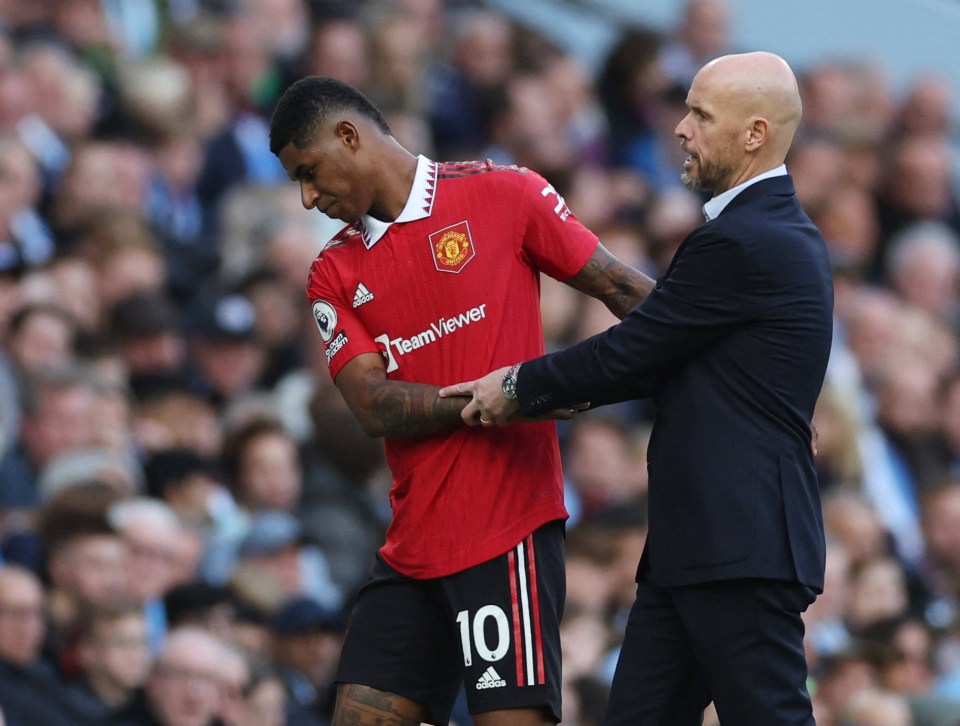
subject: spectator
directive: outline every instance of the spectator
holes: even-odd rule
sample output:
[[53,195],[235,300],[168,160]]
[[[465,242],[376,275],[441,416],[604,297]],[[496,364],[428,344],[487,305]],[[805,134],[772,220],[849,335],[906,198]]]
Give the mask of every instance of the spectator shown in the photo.
[[849,566],[857,566],[873,559],[887,556],[890,552],[889,532],[880,520],[876,510],[865,497],[855,492],[833,492],[823,500],[823,513],[826,530],[841,542],[849,560]]
[[360,88],[368,88],[370,80],[369,39],[362,24],[348,12],[336,13],[327,12],[314,23],[304,69],[306,74],[333,77]]
[[941,137],[925,135],[910,135],[894,141],[889,151],[883,178],[885,182],[877,200],[880,225],[880,242],[874,262],[876,271],[882,272],[886,264],[890,240],[895,233],[911,223],[922,221],[940,221],[960,234],[960,210],[949,164],[950,154],[945,142]]
[[665,45],[659,56],[659,62],[667,76],[684,89],[689,87],[697,71],[708,62],[732,50],[730,36],[732,16],[732,10],[727,0],[688,0],[684,7],[680,24],[674,39]]
[[172,587],[165,596],[164,605],[168,623],[171,630],[184,626],[198,626],[227,643],[232,643],[238,614],[237,601],[226,587],[210,585],[200,579]]
[[54,636],[65,639],[65,643],[73,646],[82,614],[87,607],[108,603],[127,596],[126,551],[124,544],[107,522],[106,511],[120,496],[109,483],[93,480],[77,484],[55,495],[42,509],[37,527],[46,556],[45,568],[50,577],[49,598],[49,614]]
[[222,404],[227,401],[252,392],[256,387],[264,371],[267,359],[265,346],[258,338],[256,330],[256,311],[248,299],[238,294],[214,297],[201,303],[201,308],[194,321],[194,327],[188,333],[190,354],[198,372],[196,386],[210,393],[213,400]]
[[948,619],[956,618],[960,612],[960,482],[954,479],[926,493],[922,501],[922,523],[926,548],[926,559],[923,574],[928,585],[936,597],[947,607]]
[[35,303],[20,308],[14,312],[10,319],[6,346],[10,359],[21,375],[42,368],[64,368],[72,362],[74,351],[74,341],[77,334],[77,324],[69,313],[59,305],[46,303]]
[[580,516],[587,520],[602,509],[640,498],[645,494],[647,481],[643,473],[644,467],[638,465],[637,458],[627,427],[616,419],[608,416],[594,414],[580,418],[573,423],[568,436],[565,472],[568,482],[574,488],[568,495],[574,495],[579,502]]
[[246,704],[245,695],[251,680],[250,666],[244,654],[240,651],[230,646],[225,646],[221,666],[219,719],[226,726],[241,726]]
[[492,102],[499,91],[506,87],[513,69],[515,52],[514,29],[505,17],[492,11],[474,10],[462,13],[454,27],[454,54],[449,65],[443,65],[434,69],[433,94],[429,102],[431,132],[439,158],[471,158],[491,141],[489,122]]
[[879,634],[886,646],[881,669],[881,681],[888,690],[909,696],[920,697],[932,693],[935,663],[935,637],[928,625],[921,619],[908,617],[894,619],[886,624]]
[[223,434],[217,418],[217,408],[207,392],[196,390],[185,376],[173,374],[142,374],[132,378],[131,382],[137,401],[134,411],[134,425],[138,440],[145,450],[152,453],[168,448],[180,447],[190,449],[203,457],[219,457]]
[[73,365],[51,369],[31,370],[26,385],[23,406],[23,421],[18,445],[7,452],[0,462],[0,481],[4,481],[3,498],[8,506],[35,507],[39,501],[37,483],[39,472],[57,455],[81,449],[93,444],[96,431],[92,426],[95,401],[93,382],[84,370]]
[[83,615],[77,653],[82,672],[80,679],[72,688],[78,702],[82,703],[88,723],[105,723],[130,702],[137,689],[143,686],[149,672],[151,661],[146,620],[141,607],[133,601],[120,600],[92,608]]
[[222,688],[226,647],[221,641],[199,628],[184,627],[170,633],[153,666],[144,688],[130,706],[122,711],[115,721],[120,726],[140,726],[144,724],[167,724],[179,726],[215,726],[221,723],[218,717],[221,707]]
[[40,267],[51,259],[55,250],[52,235],[46,222],[39,214],[37,209],[42,189],[41,170],[30,149],[16,138],[0,137],[0,241],[0,259],[5,269],[28,269]]
[[860,726],[912,726],[913,722],[908,702],[900,695],[886,692],[876,689],[866,689],[854,695],[841,711],[840,718],[840,723],[854,723]]
[[187,361],[185,343],[180,326],[178,312],[166,294],[156,293],[137,293],[116,301],[108,312],[109,330],[129,375],[168,373],[175,374],[183,372]]
[[322,551],[305,537],[300,523],[289,513],[278,510],[265,510],[254,515],[251,519],[248,532],[239,546],[237,566],[233,577],[251,577],[264,580],[277,599],[297,595],[308,595],[316,599],[328,608],[337,609],[343,605],[344,594],[330,576],[329,566]]
[[891,558],[877,558],[865,562],[852,569],[847,608],[845,618],[851,632],[856,636],[861,635],[880,622],[904,616],[908,613],[909,599],[905,574],[900,564]]
[[886,259],[886,277],[892,289],[906,302],[954,326],[957,324],[958,308],[957,292],[960,281],[960,235],[945,224],[931,221],[916,223],[903,228],[890,238]]
[[598,83],[598,92],[609,126],[611,162],[615,165],[626,165],[645,175],[650,182],[656,184],[659,179],[660,168],[659,149],[654,132],[655,118],[660,96],[670,84],[657,60],[663,40],[660,34],[646,28],[632,28],[626,30],[606,58]]
[[199,527],[208,527],[214,520],[219,498],[224,495],[218,481],[216,464],[189,449],[173,447],[156,453],[149,459],[146,467],[147,489],[149,496],[166,502],[181,520]]
[[949,135],[950,124],[951,92],[945,78],[937,74],[923,74],[911,83],[898,111],[895,132],[904,135]]
[[52,726],[75,724],[80,715],[66,694],[54,671],[40,656],[45,630],[45,596],[40,581],[29,571],[13,566],[0,567],[0,702],[3,716],[11,723],[40,723]]
[[286,698],[283,684],[279,676],[268,666],[258,663],[252,667],[250,683],[247,688],[242,712],[239,722],[240,726],[307,726],[294,720],[293,714],[288,718],[285,708]]
[[258,387],[272,390],[283,377],[303,368],[305,364],[305,347],[302,340],[301,331],[303,319],[302,311],[298,309],[299,295],[295,300],[291,291],[279,273],[268,268],[252,273],[243,280],[239,291],[252,303],[255,313],[257,339],[261,341],[267,351],[267,360],[258,383]]
[[248,511],[253,512],[266,509],[293,510],[300,500],[302,489],[302,472],[297,445],[279,422],[265,418],[255,418],[233,432],[225,444],[223,457],[224,473],[238,503]]
[[332,714],[334,691],[334,676],[344,629],[343,617],[336,611],[328,609],[309,597],[295,597],[284,601],[270,623],[273,636],[272,652],[287,694],[287,717],[293,723],[304,726],[327,723]]
[[816,670],[822,660],[836,654],[849,647],[852,641],[844,618],[848,600],[848,582],[850,574],[850,558],[844,545],[839,539],[831,538],[827,541],[824,591],[805,613],[803,619],[806,630],[805,645],[808,660],[811,664],[811,669]]
[[129,595],[143,607],[148,626],[149,639],[152,652],[158,652],[166,632],[167,626],[162,599],[173,583],[177,553],[176,544],[180,539],[183,527],[173,510],[165,504],[153,499],[142,497],[120,501],[110,507],[107,514],[109,523],[119,535],[127,550],[126,563]]

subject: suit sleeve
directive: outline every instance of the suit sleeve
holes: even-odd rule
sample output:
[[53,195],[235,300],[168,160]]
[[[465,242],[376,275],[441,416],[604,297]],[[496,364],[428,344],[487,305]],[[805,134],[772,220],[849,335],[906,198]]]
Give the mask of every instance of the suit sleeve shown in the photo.
[[673,375],[689,361],[743,323],[749,311],[743,292],[744,269],[742,249],[734,240],[698,232],[683,245],[670,269],[647,299],[618,324],[572,347],[523,363],[518,378],[518,397],[522,413],[533,415],[587,401],[607,403],[650,395],[653,384]]

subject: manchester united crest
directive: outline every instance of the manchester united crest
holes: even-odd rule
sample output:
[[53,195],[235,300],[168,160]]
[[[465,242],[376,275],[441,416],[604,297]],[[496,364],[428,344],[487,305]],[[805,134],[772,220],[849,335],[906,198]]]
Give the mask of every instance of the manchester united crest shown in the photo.
[[429,237],[433,254],[433,260],[437,270],[444,272],[459,273],[475,255],[475,250],[467,221],[462,221],[433,233]]

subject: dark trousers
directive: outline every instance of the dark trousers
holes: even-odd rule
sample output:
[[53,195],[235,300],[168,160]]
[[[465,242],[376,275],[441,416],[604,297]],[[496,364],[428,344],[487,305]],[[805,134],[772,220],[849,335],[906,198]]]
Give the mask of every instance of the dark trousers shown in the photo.
[[744,579],[665,589],[647,581],[638,584],[637,599],[631,610],[603,726],[696,726],[702,723],[702,711],[713,699],[723,726],[813,726],[812,704],[806,687],[807,669],[803,647],[804,627],[800,615],[815,598],[813,590],[797,583],[773,580]]

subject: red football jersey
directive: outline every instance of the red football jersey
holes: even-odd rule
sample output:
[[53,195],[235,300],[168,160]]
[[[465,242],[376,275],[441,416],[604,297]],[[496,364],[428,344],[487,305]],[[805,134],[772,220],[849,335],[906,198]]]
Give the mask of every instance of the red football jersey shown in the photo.
[[[366,217],[340,232],[312,263],[307,289],[334,379],[347,361],[362,353],[381,352],[389,379],[445,385],[477,378],[494,369],[541,355],[544,350],[539,304],[539,271],[563,281],[578,273],[598,245],[597,237],[580,224],[551,185],[533,171],[484,162],[436,163],[421,156],[408,202],[395,222],[388,224]],[[393,477],[390,499],[393,515],[381,554],[392,567],[414,578],[431,578],[458,572],[506,552],[544,522],[566,517],[555,423],[547,422],[488,429],[463,426],[422,439],[385,438],[386,455]]]

